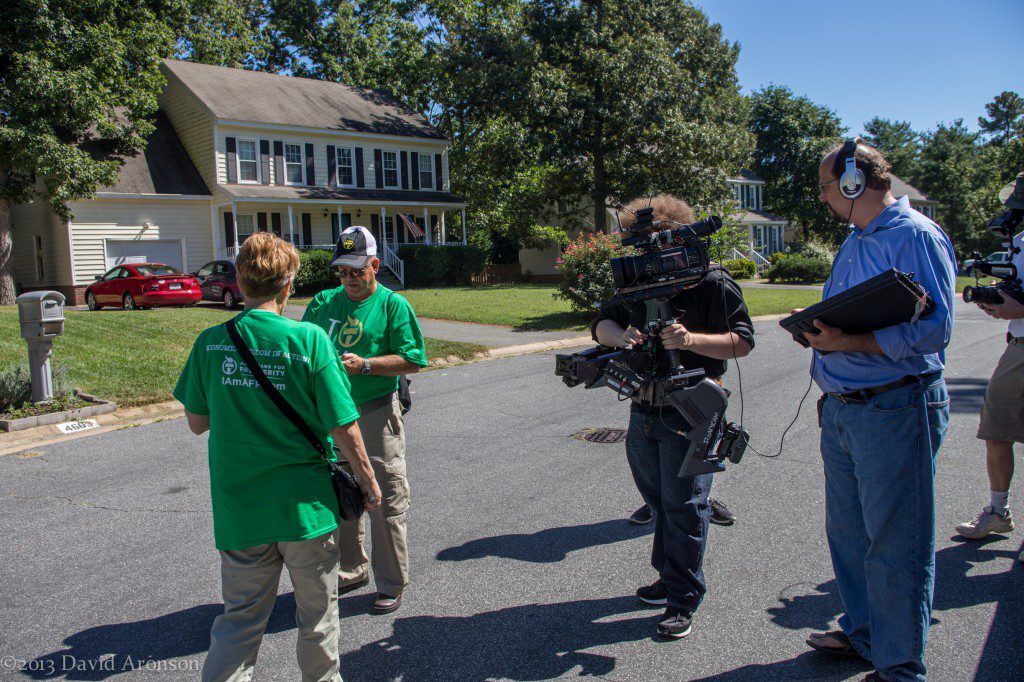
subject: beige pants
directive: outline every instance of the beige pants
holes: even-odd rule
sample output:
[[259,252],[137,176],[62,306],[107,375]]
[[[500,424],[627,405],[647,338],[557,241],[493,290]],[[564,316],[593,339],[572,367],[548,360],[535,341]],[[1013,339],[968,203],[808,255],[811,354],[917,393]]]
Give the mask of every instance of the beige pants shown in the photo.
[[282,566],[287,566],[294,590],[298,631],[297,656],[302,682],[342,682],[339,670],[339,622],[337,573],[339,564],[338,535],[336,531],[306,541],[271,543],[239,550],[220,551],[224,613],[216,618],[212,627],[210,647],[202,672],[202,682],[246,682],[252,678],[255,662],[267,623],[276,600]]
[[1007,345],[988,384],[979,423],[978,438],[991,441],[1024,442],[1024,340],[1017,339]]
[[[391,404],[363,414],[358,421],[363,440],[382,495],[381,508],[363,515],[370,517],[372,565],[377,591],[392,597],[399,596],[409,581],[406,517],[410,497],[406,471],[404,426],[397,394]],[[371,563],[364,550],[364,523],[362,515],[357,524],[355,520],[341,521],[340,532],[341,567],[339,578],[342,586],[360,581],[368,575]]]

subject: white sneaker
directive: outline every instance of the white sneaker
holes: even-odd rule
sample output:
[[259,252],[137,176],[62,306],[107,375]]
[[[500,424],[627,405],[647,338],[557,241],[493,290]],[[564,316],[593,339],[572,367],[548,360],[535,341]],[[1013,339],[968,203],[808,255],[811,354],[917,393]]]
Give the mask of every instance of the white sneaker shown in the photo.
[[995,513],[992,506],[986,506],[973,521],[962,523],[956,527],[957,532],[962,536],[969,539],[982,539],[993,533],[1007,533],[1014,530],[1014,523],[1011,514],[1008,509],[1005,516]]

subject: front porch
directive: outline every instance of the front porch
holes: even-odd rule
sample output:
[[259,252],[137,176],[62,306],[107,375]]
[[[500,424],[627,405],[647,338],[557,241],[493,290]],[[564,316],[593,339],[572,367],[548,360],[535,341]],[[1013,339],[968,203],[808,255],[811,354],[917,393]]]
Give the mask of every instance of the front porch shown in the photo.
[[419,202],[330,201],[320,199],[278,200],[238,198],[213,206],[214,250],[217,258],[234,259],[241,243],[255,231],[270,231],[290,241],[300,249],[333,249],[341,231],[353,225],[363,225],[375,236],[382,265],[404,286],[405,279],[404,264],[398,255],[399,248],[406,244],[463,245],[467,243],[465,204],[461,202],[446,204]]

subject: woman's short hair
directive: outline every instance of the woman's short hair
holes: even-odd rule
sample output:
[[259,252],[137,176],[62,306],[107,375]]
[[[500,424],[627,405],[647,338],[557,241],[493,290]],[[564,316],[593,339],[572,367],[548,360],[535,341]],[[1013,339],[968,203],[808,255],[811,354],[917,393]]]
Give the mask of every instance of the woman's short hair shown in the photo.
[[246,298],[265,298],[279,294],[294,277],[299,268],[300,262],[297,250],[292,244],[268,232],[256,232],[247,238],[241,247],[235,263],[239,286]]
[[649,198],[639,198],[632,201],[619,211],[619,219],[622,229],[629,228],[636,220],[636,212],[649,206],[654,209],[654,221],[661,221],[667,220],[687,224],[695,222],[696,218],[693,209],[684,201],[671,195],[664,194]]

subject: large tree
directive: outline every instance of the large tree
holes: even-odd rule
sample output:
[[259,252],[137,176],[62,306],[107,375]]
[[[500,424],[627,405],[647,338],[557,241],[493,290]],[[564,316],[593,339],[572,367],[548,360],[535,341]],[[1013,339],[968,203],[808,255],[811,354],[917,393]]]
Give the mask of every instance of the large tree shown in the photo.
[[918,156],[920,152],[920,134],[912,128],[908,121],[894,121],[878,117],[874,117],[865,124],[863,138],[870,144],[881,151],[890,163],[895,174],[908,182],[914,183],[918,168]]
[[110,155],[133,153],[152,129],[149,117],[155,110],[162,80],[158,67],[160,58],[173,52],[176,35],[167,18],[179,23],[188,15],[187,6],[157,0],[129,2],[125,0],[9,0],[0,11],[0,225],[0,305],[13,303],[15,293],[10,260],[12,244],[12,204],[38,198],[48,201],[59,217],[70,220],[69,201],[92,196],[98,186],[115,183],[119,166],[116,158],[97,158],[79,145],[90,137],[103,137]]
[[826,207],[818,199],[818,168],[823,154],[845,134],[845,129],[835,112],[804,97],[796,96],[785,86],[770,85],[750,95],[750,127],[756,138],[753,170],[765,179],[764,205],[766,210],[795,222],[803,228],[807,236],[815,235],[834,243],[845,237],[845,227],[831,217]]
[[978,125],[982,132],[994,143],[1001,145],[1021,135],[1024,131],[1024,98],[1015,92],[1009,91],[1004,91],[995,97],[993,101],[985,105],[987,116],[978,118]]
[[735,72],[738,46],[723,39],[720,25],[710,23],[702,12],[682,0],[630,1],[626,0],[537,0],[525,3],[524,31],[529,45],[536,46],[535,63],[519,65],[531,78],[524,92],[507,91],[507,103],[539,135],[545,163],[554,168],[554,185],[562,196],[588,196],[592,202],[594,228],[607,228],[607,206],[612,197],[623,200],[659,191],[677,193],[696,205],[707,205],[724,196],[726,175],[739,169],[746,160],[749,146]]

